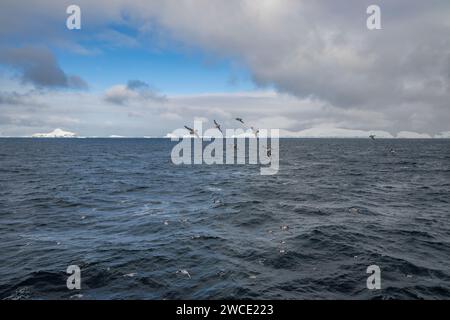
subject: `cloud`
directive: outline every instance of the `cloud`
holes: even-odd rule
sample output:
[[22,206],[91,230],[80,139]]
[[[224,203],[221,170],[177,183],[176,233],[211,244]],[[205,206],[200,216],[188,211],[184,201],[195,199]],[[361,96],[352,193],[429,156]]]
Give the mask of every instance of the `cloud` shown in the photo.
[[32,112],[39,109],[45,108],[47,107],[45,103],[36,98],[37,93],[33,91],[29,91],[24,93],[20,93],[15,91],[6,92],[4,91],[0,91],[0,106],[2,106],[3,112],[6,107],[11,106],[15,108],[19,107],[20,108],[24,107],[28,110]]
[[12,68],[18,72],[20,78],[23,83],[30,83],[39,88],[61,88],[82,89],[86,89],[88,86],[86,82],[78,76],[66,74],[60,67],[55,57],[48,49],[39,47],[21,47],[17,48],[3,48],[0,52],[0,64],[8,66]]
[[182,118],[179,114],[175,113],[167,112],[165,112],[160,114],[161,119],[165,120],[174,121],[181,121],[182,119]]
[[137,98],[139,96],[134,91],[130,90],[124,85],[116,85],[106,90],[104,99],[108,102],[119,105],[123,105],[129,100]]
[[308,1],[224,1],[220,2],[202,1],[182,1],[155,1],[145,8],[135,4],[141,10],[139,16],[155,20],[162,30],[168,30],[167,34],[190,47],[199,48],[218,58],[225,57],[237,60],[248,68],[255,83],[261,87],[272,86],[279,91],[294,95],[301,99],[310,98],[334,108],[346,109],[354,113],[366,114],[359,123],[360,127],[373,121],[366,117],[375,112],[380,112],[378,129],[386,125],[392,130],[440,132],[447,129],[450,118],[448,103],[450,99],[450,41],[447,36],[450,32],[449,16],[450,2],[437,0],[429,2],[416,0],[378,1],[382,14],[382,30],[369,31],[366,27],[366,8],[373,2],[368,0],[349,0],[343,4],[334,0]]
[[273,117],[264,117],[259,119],[255,122],[254,126],[258,128],[290,128],[295,127],[298,123],[298,121],[294,119],[291,119],[287,117],[280,116],[277,116]]
[[[378,0],[382,15],[382,30],[369,31],[366,27],[366,8],[373,3],[369,0],[347,0],[345,4],[332,0],[307,1],[241,0],[220,1],[156,0],[149,3],[138,1],[93,2],[81,1],[80,5],[89,20],[102,30],[113,22],[125,24],[136,31],[136,40],[150,39],[144,45],[155,46],[173,41],[183,44],[186,48],[200,49],[208,54],[208,58],[231,58],[248,69],[254,82],[263,89],[268,86],[303,99],[311,99],[332,109],[344,109],[353,114],[360,113],[359,129],[372,129],[367,126],[373,124],[371,116],[377,113],[378,121],[376,128],[394,131],[420,131],[435,134],[449,129],[450,115],[448,104],[450,100],[450,26],[449,22],[450,1],[434,0],[427,2],[420,0]],[[126,103],[133,96],[122,87],[122,98],[116,89],[112,99],[113,103]],[[160,38],[160,42],[139,33],[149,29]],[[290,119],[297,120],[298,129],[302,129],[302,118],[290,112]],[[348,126],[346,119],[331,119],[338,125]],[[126,43],[133,44],[127,35]]]
[[397,138],[408,139],[428,139],[432,137],[428,134],[414,132],[406,131],[402,131],[397,134]]
[[127,84],[127,88],[131,90],[148,89],[150,89],[150,86],[146,83],[142,81],[138,80],[129,80]]
[[125,105],[134,102],[152,101],[155,102],[164,102],[167,100],[166,96],[160,94],[156,89],[152,87],[148,84],[142,81],[138,80],[131,80],[125,85],[116,85],[108,89],[105,93],[104,98],[107,102],[119,105]]
[[335,107],[365,110],[387,110],[392,108],[404,111],[401,119],[417,129],[430,128],[429,124],[413,124],[407,115],[413,112],[437,114],[430,120],[441,128],[447,126],[439,117],[448,112],[447,102],[450,98],[450,41],[447,36],[450,32],[449,17],[450,1],[434,1],[427,3],[420,1],[380,1],[383,30],[369,31],[365,25],[367,7],[371,1],[349,0],[344,5],[333,0],[321,1],[268,1],[232,1],[220,2],[200,1],[194,7],[188,1],[165,2],[157,13],[159,21],[179,39],[191,45],[197,45],[216,55],[237,57],[248,66],[256,83],[263,86],[272,85],[282,92],[287,92],[302,98],[313,97]]
[[[262,88],[274,88],[276,97],[258,95],[214,95],[210,94],[170,98],[160,112],[161,125],[171,126],[197,116],[218,117],[229,125],[236,114],[258,124],[282,127],[296,132],[316,127],[343,128],[367,132],[374,129],[394,134],[401,131],[420,132],[435,135],[449,130],[450,116],[448,101],[450,101],[450,15],[450,2],[446,0],[432,0],[427,2],[420,0],[378,0],[382,15],[382,30],[369,31],[366,27],[366,8],[373,2],[368,0],[349,0],[344,3],[335,0],[299,1],[268,0],[192,1],[187,0],[121,1],[78,1],[83,13],[83,33],[72,33],[70,38],[60,25],[64,25],[64,3],[58,4],[48,0],[40,0],[37,5],[24,5],[25,2],[6,0],[0,12],[0,34],[5,41],[36,41],[55,44],[70,40],[78,44],[101,37],[107,41],[118,41],[124,46],[136,48],[135,39],[141,45],[155,47],[176,41],[177,46],[169,49],[190,49],[207,54],[208,59],[231,59],[247,69],[255,83]],[[139,89],[132,84],[125,84],[109,88],[103,99],[113,104],[133,106],[152,102],[152,90],[143,86]],[[127,34],[107,33],[111,25],[126,25]],[[61,79],[56,71],[50,79]],[[149,100],[141,92],[150,90]],[[144,38],[142,33],[153,35]],[[88,50],[98,49],[91,45]]]
[[108,47],[133,48],[139,47],[140,43],[138,40],[131,36],[125,34],[116,30],[110,29],[102,32],[97,36],[97,40],[103,43]]
[[26,104],[26,95],[17,93],[18,92],[0,92],[0,105],[22,105]]

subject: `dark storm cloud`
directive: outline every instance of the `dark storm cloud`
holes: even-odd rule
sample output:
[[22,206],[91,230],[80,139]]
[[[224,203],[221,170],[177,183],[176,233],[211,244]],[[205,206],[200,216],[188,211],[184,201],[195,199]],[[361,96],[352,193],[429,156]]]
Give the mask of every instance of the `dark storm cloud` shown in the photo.
[[29,47],[21,47],[17,48],[2,48],[0,55],[0,64],[2,64],[10,67],[17,71],[22,82],[32,84],[38,88],[60,88],[83,89],[87,89],[88,86],[86,82],[78,76],[74,75],[68,75],[62,70],[53,54],[47,48]]

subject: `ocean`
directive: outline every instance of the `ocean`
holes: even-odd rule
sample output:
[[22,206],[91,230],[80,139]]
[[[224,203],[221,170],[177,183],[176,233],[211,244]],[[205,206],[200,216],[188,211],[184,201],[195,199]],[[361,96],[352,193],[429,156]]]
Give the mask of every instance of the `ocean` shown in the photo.
[[[0,299],[450,299],[450,140],[280,139],[280,165],[278,175],[260,175],[260,165],[174,165],[169,156],[175,143],[167,139],[24,139],[7,138],[0,141]],[[69,265],[79,266],[81,273],[81,290],[69,290],[65,284],[69,276],[66,272]],[[368,290],[366,269],[372,265],[380,267],[381,290]]]

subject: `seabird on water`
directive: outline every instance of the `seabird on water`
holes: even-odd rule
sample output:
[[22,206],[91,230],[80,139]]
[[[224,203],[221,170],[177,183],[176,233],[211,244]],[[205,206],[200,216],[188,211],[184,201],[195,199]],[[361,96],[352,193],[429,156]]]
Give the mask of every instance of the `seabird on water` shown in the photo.
[[188,271],[184,269],[180,270],[179,270],[176,272],[177,274],[180,273],[184,275],[186,275],[190,278],[188,279],[191,279],[191,277]]
[[217,120],[213,120],[215,125],[216,130],[217,129],[222,133],[223,133],[221,129],[220,123],[219,125],[216,121]]
[[190,135],[195,135],[198,139],[199,137],[199,136],[197,132],[197,130],[195,130],[187,126],[183,126],[189,131]]

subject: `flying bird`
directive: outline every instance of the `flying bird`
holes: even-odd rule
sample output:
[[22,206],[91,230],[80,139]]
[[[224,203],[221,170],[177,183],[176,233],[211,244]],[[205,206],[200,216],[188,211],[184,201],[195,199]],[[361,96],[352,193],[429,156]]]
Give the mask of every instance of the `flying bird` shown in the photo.
[[244,122],[242,118],[236,118],[234,119],[242,123],[243,125],[244,123]]
[[221,129],[220,123],[219,125],[216,121],[217,120],[213,120],[215,125],[216,130],[217,129],[222,133],[223,133]]
[[373,135],[369,135],[369,136],[372,140],[376,140],[375,139],[376,136],[372,134]]
[[197,132],[197,130],[195,130],[187,126],[183,126],[189,131],[190,135],[195,135],[198,139],[199,137],[199,136]]

